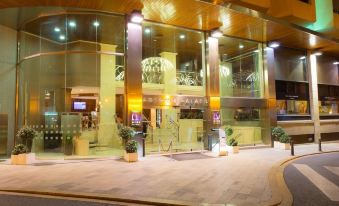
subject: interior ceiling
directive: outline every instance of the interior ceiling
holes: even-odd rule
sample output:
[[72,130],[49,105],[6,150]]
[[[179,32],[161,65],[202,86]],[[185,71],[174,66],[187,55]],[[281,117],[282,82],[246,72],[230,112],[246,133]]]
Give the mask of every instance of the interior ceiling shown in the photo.
[[[260,42],[279,41],[283,46],[302,49],[321,50],[335,56],[339,56],[339,44],[337,40],[325,37],[321,34],[322,37],[315,35],[310,31],[303,31],[285,24],[282,24],[267,20],[217,5],[193,0],[116,0],[112,1],[102,0],[80,0],[76,1],[62,0],[0,0],[0,8],[11,8],[33,6],[44,6],[57,7],[59,11],[72,10],[76,7],[77,8],[96,10],[124,14],[128,14],[135,10],[141,10],[147,20],[193,29],[208,31],[220,27],[225,35],[233,36],[245,39],[255,40]],[[3,24],[19,25],[23,22],[39,12],[47,13],[40,8],[36,8],[33,12],[26,9],[16,9],[12,15],[15,21],[11,22],[2,16],[0,18]],[[46,9],[52,9],[47,7]]]

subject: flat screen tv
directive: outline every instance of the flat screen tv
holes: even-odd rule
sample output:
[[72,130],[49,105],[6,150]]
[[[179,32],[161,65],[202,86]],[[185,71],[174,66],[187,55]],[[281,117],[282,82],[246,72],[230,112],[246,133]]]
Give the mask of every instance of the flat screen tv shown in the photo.
[[75,110],[86,110],[86,102],[79,102],[75,101],[73,104],[74,111]]

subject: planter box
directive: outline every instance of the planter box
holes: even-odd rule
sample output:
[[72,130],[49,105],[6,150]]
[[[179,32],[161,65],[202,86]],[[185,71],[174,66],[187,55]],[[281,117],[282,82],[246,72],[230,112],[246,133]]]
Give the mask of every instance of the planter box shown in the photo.
[[223,150],[219,151],[219,156],[228,156],[228,151],[226,150]]
[[281,143],[278,141],[274,141],[274,148],[279,149],[286,150],[290,150],[290,144],[288,143]]
[[239,153],[239,146],[228,146],[228,152],[233,153],[234,154]]
[[35,160],[35,153],[30,153],[26,154],[12,155],[11,156],[11,164],[14,165],[25,165],[33,163]]
[[138,153],[128,153],[125,151],[124,155],[124,159],[128,162],[134,162],[138,161]]

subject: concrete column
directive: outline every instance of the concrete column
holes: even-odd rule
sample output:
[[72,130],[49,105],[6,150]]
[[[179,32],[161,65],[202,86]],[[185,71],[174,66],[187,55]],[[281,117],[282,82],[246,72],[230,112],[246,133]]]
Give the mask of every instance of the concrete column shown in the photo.
[[321,140],[320,127],[319,106],[318,94],[318,90],[317,67],[317,58],[316,56],[311,54],[311,51],[308,51],[307,54],[308,63],[307,66],[307,71],[309,83],[309,87],[310,105],[310,110],[314,124],[314,134],[315,142],[318,142],[320,138]]
[[[100,56],[100,105],[99,122],[98,141],[100,145],[107,145],[112,146],[118,144],[117,129],[115,121],[115,108],[116,104],[115,97],[115,71],[114,69],[116,65],[116,60],[115,56],[102,54]],[[116,45],[101,44],[101,51],[105,52],[115,52]]]
[[[141,66],[142,56],[142,26],[138,24],[128,23],[127,26],[127,55],[125,73],[125,111],[124,116],[125,124],[132,126],[132,114],[137,115],[140,117],[142,112],[142,70]],[[141,129],[140,124],[136,129]]]

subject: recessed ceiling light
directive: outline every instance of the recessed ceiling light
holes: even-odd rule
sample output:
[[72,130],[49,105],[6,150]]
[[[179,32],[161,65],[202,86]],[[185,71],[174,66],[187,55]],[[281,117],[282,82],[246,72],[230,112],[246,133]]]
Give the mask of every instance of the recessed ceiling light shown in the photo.
[[303,56],[298,59],[303,60],[307,57]]
[[144,32],[148,34],[149,33],[151,33],[151,29],[149,28],[145,28]]
[[56,32],[60,32],[62,30],[58,27],[55,27],[54,30]]
[[317,52],[313,53],[313,55],[318,56],[322,55],[322,52]]
[[93,24],[93,26],[98,27],[100,26],[100,23],[98,21],[94,21]]
[[339,62],[334,62],[333,64],[335,65],[339,65]]
[[130,20],[131,22],[139,24],[143,22],[144,18],[144,17],[141,13],[140,11],[133,11],[131,14]]
[[259,49],[257,49],[252,52],[259,53]]
[[185,35],[183,34],[182,34],[178,37],[181,39],[185,39]]
[[75,21],[69,21],[69,23],[68,23],[70,27],[76,27],[76,25]]
[[200,44],[202,44],[202,41],[197,42]]
[[218,38],[223,36],[223,32],[219,29],[214,29],[216,30],[211,31],[211,37]]
[[60,35],[59,38],[61,40],[65,40],[65,35]]
[[241,49],[245,48],[244,47],[244,45],[240,44],[239,47]]
[[268,46],[272,48],[276,48],[280,46],[281,45],[277,42],[271,42],[271,44],[270,42]]

